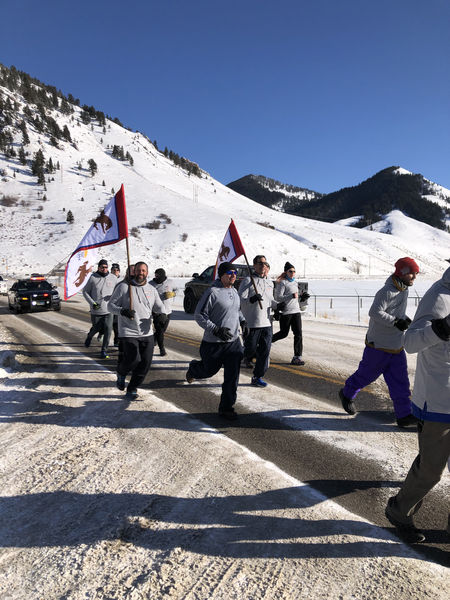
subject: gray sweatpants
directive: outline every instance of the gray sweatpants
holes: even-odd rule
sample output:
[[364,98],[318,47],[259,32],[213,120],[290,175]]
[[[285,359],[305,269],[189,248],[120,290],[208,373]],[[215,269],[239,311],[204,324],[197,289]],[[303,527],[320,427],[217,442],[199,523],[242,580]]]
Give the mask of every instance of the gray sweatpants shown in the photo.
[[413,515],[419,510],[426,495],[440,480],[450,456],[450,422],[421,421],[418,425],[418,432],[419,452],[410,469],[403,485],[397,495],[391,508],[393,515],[401,522],[408,524],[412,522]]

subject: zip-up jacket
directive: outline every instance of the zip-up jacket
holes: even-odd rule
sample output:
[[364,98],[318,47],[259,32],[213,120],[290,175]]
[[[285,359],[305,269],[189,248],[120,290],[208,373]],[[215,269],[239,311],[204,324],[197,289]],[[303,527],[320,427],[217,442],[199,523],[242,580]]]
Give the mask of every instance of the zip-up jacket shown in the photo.
[[157,291],[161,300],[165,306],[166,314],[170,315],[172,311],[172,307],[175,295],[176,287],[175,289],[171,280],[166,278],[162,283],[158,283],[153,279],[148,282],[152,285]]
[[413,321],[405,335],[405,350],[409,353],[418,353],[415,379],[412,397],[412,409],[415,416],[422,420],[450,422],[450,341],[444,341],[432,331],[431,320],[443,318],[450,314],[450,267],[444,273],[442,278],[431,286],[420,302]]
[[244,320],[240,308],[240,299],[237,291],[233,286],[230,288],[225,288],[220,280],[216,280],[211,287],[204,292],[197,305],[194,316],[196,321],[205,331],[203,341],[209,342],[224,343],[221,339],[214,335],[213,331],[217,327],[225,327],[229,328],[232,335],[231,342],[238,338],[240,321]]
[[[95,315],[103,315],[108,314],[107,304],[112,294],[117,283],[117,277],[110,273],[104,276],[95,271],[90,277],[87,283],[83,289],[83,295],[90,307],[90,312]],[[92,307],[95,303],[100,304],[100,308],[96,310]]]
[[249,299],[256,293],[251,280],[249,276],[242,280],[239,289],[239,295],[241,299],[241,310],[244,318],[249,328],[257,328],[270,327],[272,323],[271,318],[271,311],[276,308],[277,304],[274,299],[274,289],[272,281],[262,277],[255,273],[253,275],[257,291],[262,297],[262,310],[258,302],[251,303]]
[[135,313],[134,319],[130,319],[120,314],[122,308],[130,308],[129,293],[128,283],[124,281],[117,285],[108,303],[108,310],[112,313],[118,315],[118,329],[119,337],[147,337],[153,335],[152,324],[152,312],[166,314],[164,306],[157,293],[154,287],[147,283],[143,285],[139,285],[132,279],[131,284],[132,306]]
[[391,353],[397,353],[402,352],[405,334],[393,325],[397,319],[406,317],[407,302],[408,296],[408,287],[404,284],[393,275],[386,280],[385,284],[376,294],[373,302],[369,311],[369,325],[366,337],[366,344],[374,348]]
[[293,281],[283,278],[278,278],[275,285],[275,299],[278,303],[285,302],[285,308],[279,312],[285,315],[298,313],[305,310],[307,305],[307,301],[303,302],[299,302],[299,297],[293,297],[293,294],[297,293],[300,297],[298,286],[298,282],[294,279]]

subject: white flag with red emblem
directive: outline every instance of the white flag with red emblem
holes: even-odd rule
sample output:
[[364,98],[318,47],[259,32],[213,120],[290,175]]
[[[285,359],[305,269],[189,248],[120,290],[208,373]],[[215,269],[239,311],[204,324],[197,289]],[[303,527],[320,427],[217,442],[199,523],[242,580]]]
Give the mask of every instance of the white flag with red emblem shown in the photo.
[[64,299],[66,300],[83,289],[87,282],[90,274],[96,267],[98,248],[104,246],[114,244],[128,237],[128,228],[123,184],[119,191],[97,217],[67,262],[65,273],[64,288]]
[[214,279],[216,278],[219,265],[224,262],[234,262],[236,259],[245,254],[245,251],[233,220],[232,219],[230,225],[226,233],[219,251],[214,272]]

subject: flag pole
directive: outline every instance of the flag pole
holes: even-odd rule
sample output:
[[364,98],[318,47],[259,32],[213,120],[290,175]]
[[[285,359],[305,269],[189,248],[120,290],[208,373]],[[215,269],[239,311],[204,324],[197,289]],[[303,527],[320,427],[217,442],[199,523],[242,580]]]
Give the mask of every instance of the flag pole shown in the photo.
[[126,242],[127,262],[128,266],[127,270],[128,276],[128,288],[129,298],[130,310],[134,309],[133,308],[131,288],[131,276],[130,269],[131,265],[130,258],[129,239],[127,234],[127,237],[125,238]]
[[[247,265],[249,276],[253,285],[253,287],[256,295],[257,294],[259,293],[257,289],[255,281],[253,277],[249,263],[245,251],[243,254]],[[258,300],[258,303],[261,310],[264,309],[260,300]]]

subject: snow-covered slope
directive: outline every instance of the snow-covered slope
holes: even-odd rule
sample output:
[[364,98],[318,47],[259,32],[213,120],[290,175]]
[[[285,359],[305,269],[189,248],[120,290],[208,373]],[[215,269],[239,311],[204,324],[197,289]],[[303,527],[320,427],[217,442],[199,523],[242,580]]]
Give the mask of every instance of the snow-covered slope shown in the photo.
[[[109,120],[104,128],[95,121],[85,126],[80,119],[81,109],[74,105],[74,115],[64,115],[59,111],[47,109],[61,129],[67,124],[73,143],[58,141],[59,148],[50,145],[48,136],[39,133],[28,123],[29,144],[24,147],[30,161],[39,148],[47,160],[60,164],[60,169],[46,175],[45,189],[31,173],[29,166],[22,166],[17,157],[0,156],[0,214],[2,223],[0,272],[23,274],[33,271],[49,272],[56,264],[64,262],[77,245],[93,220],[123,182],[126,196],[132,260],[145,259],[152,269],[163,266],[172,275],[187,276],[215,262],[219,247],[231,218],[235,221],[249,259],[259,252],[267,255],[274,275],[281,271],[286,260],[296,264],[300,275],[329,277],[379,276],[391,272],[394,261],[405,254],[414,257],[428,276],[438,276],[444,268],[443,260],[450,257],[450,235],[408,218],[394,210],[395,224],[390,234],[352,228],[339,224],[330,224],[284,214],[264,207],[234,192],[203,172],[201,178],[189,174],[160,153],[144,135],[130,131]],[[103,249],[101,255],[125,265],[125,243]],[[0,86],[0,94],[18,103],[17,118],[22,121],[25,103],[21,97]],[[121,147],[133,157],[133,164],[111,157],[113,145]],[[12,128],[16,153],[22,143],[22,134]],[[87,166],[91,158],[98,166],[98,172],[92,177]],[[75,220],[71,225],[65,219],[70,208]],[[145,227],[155,221],[160,221],[159,229]]]

